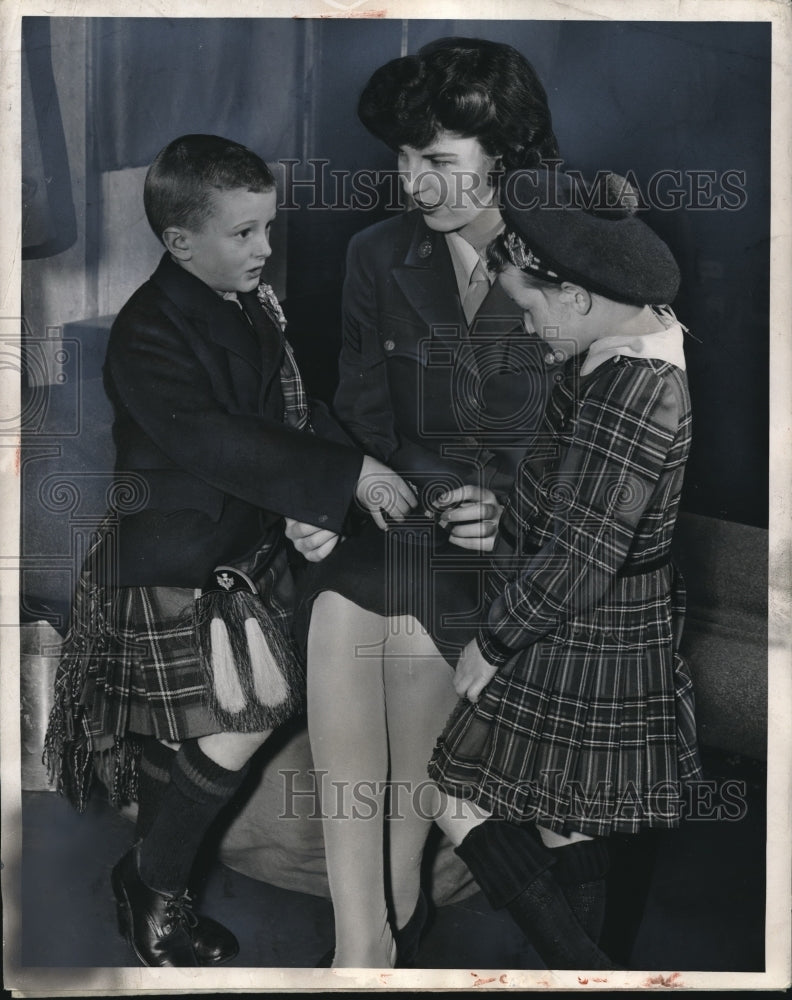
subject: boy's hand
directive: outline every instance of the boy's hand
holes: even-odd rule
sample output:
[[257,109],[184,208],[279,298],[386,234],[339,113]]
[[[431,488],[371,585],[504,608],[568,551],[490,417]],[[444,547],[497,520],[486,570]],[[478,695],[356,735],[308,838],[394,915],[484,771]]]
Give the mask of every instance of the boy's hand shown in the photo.
[[335,548],[340,536],[335,532],[292,519],[287,517],[285,534],[292,542],[296,550],[302,554],[308,561],[317,562],[323,560]]
[[456,546],[467,549],[485,552],[493,549],[499,521],[503,509],[493,492],[486,488],[471,485],[467,485],[444,494],[435,501],[435,507],[441,512],[438,521],[439,526],[449,530],[449,541]]
[[356,497],[361,506],[369,512],[380,530],[387,530],[387,524],[382,514],[386,514],[395,521],[403,521],[409,511],[417,505],[417,496],[403,478],[379,461],[369,456],[365,456],[356,488]]
[[481,692],[497,673],[497,667],[485,660],[476,641],[472,640],[463,649],[456,667],[454,678],[454,688],[459,696],[475,703],[478,699]]

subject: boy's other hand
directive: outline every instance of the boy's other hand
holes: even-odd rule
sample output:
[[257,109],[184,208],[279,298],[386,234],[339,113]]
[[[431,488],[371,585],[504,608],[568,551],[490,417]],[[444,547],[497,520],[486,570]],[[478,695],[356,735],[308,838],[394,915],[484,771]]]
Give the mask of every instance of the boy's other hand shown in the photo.
[[489,489],[472,485],[467,485],[443,494],[433,504],[440,512],[438,519],[439,526],[449,531],[449,542],[461,548],[484,552],[491,551],[494,546],[499,521],[503,509],[494,493]]
[[285,534],[292,542],[296,550],[302,554],[307,561],[317,562],[323,560],[335,548],[340,536],[336,533],[327,529],[323,529],[287,517]]
[[497,667],[489,663],[483,656],[476,641],[472,639],[462,651],[455,670],[454,681],[454,688],[459,696],[475,703],[483,690],[497,673]]
[[387,530],[385,514],[395,521],[403,521],[411,509],[417,505],[418,499],[414,491],[401,476],[382,463],[370,456],[365,456],[363,462],[356,489],[356,498],[363,508],[369,512],[380,530]]

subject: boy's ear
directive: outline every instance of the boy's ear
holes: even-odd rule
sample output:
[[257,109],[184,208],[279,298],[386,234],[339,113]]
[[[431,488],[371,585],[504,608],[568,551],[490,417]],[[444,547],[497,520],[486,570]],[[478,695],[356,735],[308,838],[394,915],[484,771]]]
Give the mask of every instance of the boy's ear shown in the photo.
[[587,315],[591,309],[592,305],[592,298],[590,293],[583,287],[570,282],[563,282],[561,287],[560,296],[561,300],[571,307],[580,315]]
[[190,260],[192,256],[192,248],[189,233],[185,230],[179,227],[170,227],[163,231],[162,238],[164,244],[170,254],[179,260],[186,261]]

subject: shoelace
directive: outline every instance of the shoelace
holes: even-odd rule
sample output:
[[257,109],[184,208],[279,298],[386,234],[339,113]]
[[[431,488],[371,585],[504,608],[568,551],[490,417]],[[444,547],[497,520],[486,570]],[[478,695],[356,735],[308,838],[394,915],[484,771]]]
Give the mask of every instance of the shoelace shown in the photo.
[[165,913],[167,923],[163,927],[164,934],[171,934],[175,928],[184,925],[189,928],[193,928],[197,925],[198,921],[192,909],[192,900],[188,891],[178,896],[173,896],[167,899]]

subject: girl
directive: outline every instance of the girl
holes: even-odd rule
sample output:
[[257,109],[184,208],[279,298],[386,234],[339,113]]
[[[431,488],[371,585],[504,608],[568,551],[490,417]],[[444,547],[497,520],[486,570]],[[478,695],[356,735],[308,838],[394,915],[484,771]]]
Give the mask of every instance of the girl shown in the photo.
[[[700,778],[691,682],[677,650],[685,599],[669,553],[692,431],[681,326],[666,306],[676,295],[680,275],[668,248],[635,213],[638,198],[623,179],[607,174],[597,188],[558,172],[535,171],[510,177],[504,195],[507,229],[492,246],[491,259],[503,288],[524,312],[527,327],[548,338],[564,359],[542,425],[546,446],[525,458],[501,520],[476,637],[466,645],[456,666],[455,689],[462,699],[434,750],[428,773],[448,796],[440,822],[494,906],[506,906],[547,960],[565,967],[603,967],[570,929],[565,899],[583,928],[595,925],[606,903],[600,865],[608,834],[677,826],[685,781]],[[466,824],[458,820],[461,798],[483,810]]]

